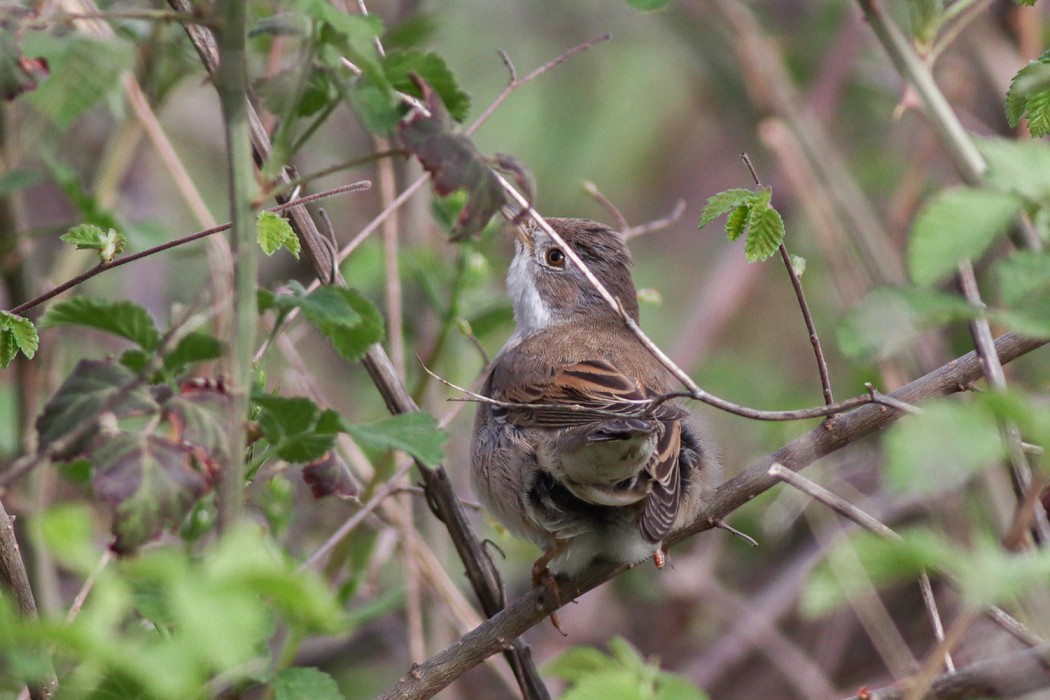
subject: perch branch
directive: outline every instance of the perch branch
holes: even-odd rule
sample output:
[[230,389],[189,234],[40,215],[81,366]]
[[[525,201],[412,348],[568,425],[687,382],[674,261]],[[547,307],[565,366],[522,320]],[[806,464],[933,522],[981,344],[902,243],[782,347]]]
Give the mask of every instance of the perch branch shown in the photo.
[[[839,416],[833,424],[818,426],[718,487],[692,524],[672,534],[665,543],[670,546],[714,526],[716,522],[779,482],[767,472],[772,464],[779,463],[792,470],[798,470],[856,440],[890,424],[902,414],[880,405],[868,405]],[[507,643],[543,620],[560,605],[550,597],[545,587],[539,586],[510,604],[505,609],[426,662],[414,667],[379,697],[384,700],[399,698],[421,699],[431,697],[485,658],[503,649]],[[981,376],[981,364],[975,352],[971,352],[894,391],[891,397],[911,404],[933,397],[956,393]],[[561,600],[567,602],[598,586],[625,570],[626,566],[599,563],[578,579],[558,581]],[[1002,363],[1009,362],[1046,344],[1045,340],[1031,339],[1010,333],[997,338],[996,345]]]

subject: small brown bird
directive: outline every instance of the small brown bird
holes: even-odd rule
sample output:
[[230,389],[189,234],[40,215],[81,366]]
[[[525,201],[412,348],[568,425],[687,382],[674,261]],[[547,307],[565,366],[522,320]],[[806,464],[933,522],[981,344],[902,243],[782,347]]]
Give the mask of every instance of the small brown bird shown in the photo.
[[[524,224],[518,230],[515,256],[508,275],[508,291],[513,300],[516,329],[491,366],[482,394],[499,403],[479,403],[475,420],[471,472],[474,489],[487,509],[511,532],[532,541],[544,551],[532,569],[536,581],[552,574],[578,575],[597,559],[632,564],[651,557],[662,567],[662,541],[672,530],[692,521],[720,468],[700,422],[675,401],[653,402],[652,398],[674,391],[674,377],[638,340],[565,253],[542,229]],[[635,320],[639,319],[636,292],[630,273],[631,257],[621,235],[600,223],[579,219],[547,219],[550,224]]]

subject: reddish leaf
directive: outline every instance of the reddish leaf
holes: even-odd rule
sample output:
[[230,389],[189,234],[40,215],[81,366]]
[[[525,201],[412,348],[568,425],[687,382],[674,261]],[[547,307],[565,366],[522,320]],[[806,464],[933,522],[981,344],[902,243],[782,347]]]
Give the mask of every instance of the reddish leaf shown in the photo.
[[196,449],[159,436],[120,434],[109,439],[91,454],[95,471],[93,485],[96,492],[112,510],[114,540],[110,547],[119,554],[130,553],[166,529],[178,527],[197,502],[212,486],[212,474],[202,468]]
[[417,109],[405,120],[399,123],[399,132],[405,148],[414,155],[431,175],[435,192],[443,196],[462,189],[467,191],[467,200],[454,227],[452,239],[459,240],[478,234],[505,202],[504,192],[495,174],[484,157],[467,137],[451,132],[452,121],[438,94],[418,76],[412,75],[412,79],[423,95],[423,102],[431,114],[429,118]]
[[328,495],[333,495],[348,500],[356,499],[360,491],[359,486],[353,478],[346,465],[333,452],[329,452],[323,457],[304,466],[302,472],[303,479],[309,486],[315,498],[319,499]]
[[178,395],[172,397],[164,403],[162,409],[165,417],[172,427],[172,440],[195,448],[210,474],[217,470],[217,463],[228,453],[227,426],[227,417],[231,408],[231,395],[222,379],[196,379],[181,383]]

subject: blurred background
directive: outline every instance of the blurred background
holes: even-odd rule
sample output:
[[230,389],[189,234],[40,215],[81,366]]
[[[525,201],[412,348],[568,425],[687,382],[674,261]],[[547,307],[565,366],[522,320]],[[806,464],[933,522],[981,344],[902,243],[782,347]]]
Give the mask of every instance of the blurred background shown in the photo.
[[[510,77],[498,51],[505,51],[520,78],[575,45],[607,33],[613,35],[514,91],[474,136],[484,154],[510,153],[533,173],[537,208],[545,215],[593,218],[616,226],[616,216],[590,193],[595,187],[633,227],[679,215],[665,227],[631,238],[644,328],[705,390],[740,404],[770,410],[822,404],[816,366],[796,299],[779,259],[748,265],[741,241],[729,243],[719,222],[696,228],[705,201],[724,188],[754,186],[740,153],[747,153],[787,224],[787,248],[808,260],[803,281],[827,358],[836,399],[864,393],[864,381],[888,391],[973,348],[964,327],[917,337],[890,359],[844,353],[839,337],[842,318],[875,286],[905,283],[901,253],[909,223],[926,196],[961,179],[853,2],[677,0],[660,12],[644,13],[616,0],[372,1],[367,6],[389,28],[403,28],[443,57],[472,101],[468,125],[498,96]],[[758,540],[757,549],[723,531],[710,531],[674,549],[663,572],[646,563],[565,607],[560,615],[565,637],[546,623],[526,635],[541,666],[576,644],[603,646],[616,635],[720,699],[838,697],[892,681],[892,660],[849,605],[816,619],[802,615],[797,606],[809,572],[842,524],[798,493],[778,487],[734,514],[729,523]],[[450,382],[470,387],[513,329],[502,280],[512,251],[510,235],[493,224],[477,242],[450,244],[425,187],[399,210],[390,233],[378,230],[344,264],[344,277],[403,325],[386,345],[424,409],[448,421],[447,468],[464,500],[473,501],[467,479],[473,407],[422,372],[421,361]],[[370,698],[401,675],[420,648],[430,657],[470,627],[404,539],[412,527],[458,589],[472,599],[444,529],[411,488],[397,500],[398,515],[380,511],[351,542],[345,570],[329,572],[335,582],[355,581],[351,606],[364,607],[391,588],[408,587],[405,599],[344,638],[308,642],[301,661],[332,672],[349,698]],[[134,250],[205,227],[176,187],[171,170],[115,91],[63,129],[45,121],[32,100],[7,108],[5,147],[10,163],[61,163],[101,202],[127,221]],[[937,81],[967,128],[978,135],[1010,135],[1002,100],[1013,73],[1046,48],[1046,10],[998,2],[969,2],[932,58]],[[134,39],[140,67],[155,59],[159,72],[148,81],[157,118],[212,218],[226,218],[223,134],[216,96],[179,27],[128,22],[120,30]],[[266,382],[289,395],[312,393],[355,421],[378,420],[386,413],[364,369],[344,363],[316,333],[301,325],[290,332],[297,357],[270,353]],[[194,244],[91,280],[79,293],[136,299],[161,320],[195,299],[210,278],[205,246]],[[808,469],[806,474],[894,525],[924,515],[948,523],[960,501],[919,503],[881,489],[879,441],[856,443]],[[36,288],[46,288],[93,264],[85,253],[66,252],[55,239],[79,217],[66,192],[47,178],[22,193],[13,216],[26,237]],[[422,171],[397,157],[385,172],[374,163],[309,183],[309,193],[367,177],[374,188],[322,202],[344,246]],[[819,423],[757,423],[699,407],[721,446],[727,478]],[[314,499],[296,474],[284,475],[295,498],[281,538],[296,557],[307,558],[355,509],[354,503]],[[344,104],[292,160],[303,174],[382,149]],[[536,549],[501,532],[483,511],[471,510],[478,532],[488,539],[512,598],[527,590]],[[933,640],[916,586],[907,584],[884,594],[887,626],[921,658]],[[503,661],[498,658],[469,672],[440,697],[510,697]],[[44,341],[56,373],[39,378],[48,394],[78,356],[110,350],[90,333],[73,346]],[[310,279],[308,267],[284,254],[263,260],[263,287]],[[988,631],[962,647],[960,664],[1012,645],[1001,633]],[[52,474],[24,486],[14,510],[64,493]],[[264,75],[286,58],[265,38],[252,40],[252,74]],[[391,468],[384,457],[361,453],[348,458],[360,482]],[[1008,369],[1023,381],[1046,386],[1050,370],[1037,356]],[[0,374],[0,416],[21,411],[12,381]],[[0,455],[19,451],[17,421],[0,421]],[[263,520],[268,489],[256,486],[254,515]],[[910,26],[906,4],[886,2],[899,24]],[[256,20],[276,10],[267,2],[251,5]],[[954,604],[950,592],[938,589],[949,612]],[[151,44],[171,55],[150,56]]]

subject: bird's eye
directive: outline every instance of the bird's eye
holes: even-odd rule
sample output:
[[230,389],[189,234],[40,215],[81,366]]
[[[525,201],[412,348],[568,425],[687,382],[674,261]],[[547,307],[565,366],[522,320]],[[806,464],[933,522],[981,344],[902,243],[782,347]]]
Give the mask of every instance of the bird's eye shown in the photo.
[[545,252],[545,262],[552,267],[561,268],[565,266],[566,257],[564,253],[560,248],[552,247]]

